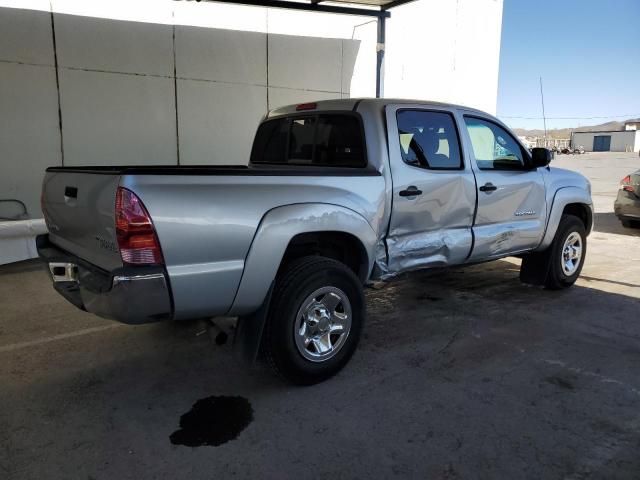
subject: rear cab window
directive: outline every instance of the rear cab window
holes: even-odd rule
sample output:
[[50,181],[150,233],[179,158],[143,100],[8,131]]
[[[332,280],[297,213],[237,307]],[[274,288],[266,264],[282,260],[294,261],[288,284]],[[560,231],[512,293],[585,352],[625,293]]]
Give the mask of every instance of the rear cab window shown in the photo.
[[320,113],[316,114],[293,115],[267,120],[258,127],[251,155],[251,163],[258,165],[300,165],[335,167],[365,167],[367,163],[363,129],[360,117],[352,113]]
[[441,111],[402,109],[396,113],[397,120],[400,150],[403,161],[410,165],[426,169],[439,170],[458,170],[464,168],[460,147],[459,137],[454,118],[450,113]]

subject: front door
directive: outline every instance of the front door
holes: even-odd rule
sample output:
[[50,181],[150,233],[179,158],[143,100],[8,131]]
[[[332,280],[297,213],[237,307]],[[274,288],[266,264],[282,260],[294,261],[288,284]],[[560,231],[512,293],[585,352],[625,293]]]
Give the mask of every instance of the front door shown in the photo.
[[530,155],[505,128],[489,119],[477,116],[464,115],[465,137],[473,164],[478,190],[478,202],[476,216],[473,228],[474,236],[474,249],[468,261],[477,261],[500,257],[528,250],[537,246],[541,240],[545,229],[547,213],[546,209],[545,188],[542,173],[529,167]]
[[386,110],[391,171],[393,182],[392,211],[388,234],[386,238],[388,273],[392,273],[432,266],[440,266],[464,263],[471,250],[472,242],[471,228],[475,204],[475,185],[471,168],[463,160],[459,134],[452,112],[445,110],[429,110],[415,106],[388,106]]

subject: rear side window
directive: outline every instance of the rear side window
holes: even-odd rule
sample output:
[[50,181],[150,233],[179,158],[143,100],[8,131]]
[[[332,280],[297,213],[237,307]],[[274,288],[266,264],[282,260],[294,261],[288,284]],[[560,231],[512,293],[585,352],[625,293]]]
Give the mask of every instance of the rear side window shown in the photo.
[[397,114],[397,118],[400,148],[403,161],[410,165],[428,169],[462,169],[463,165],[460,150],[457,131],[453,117],[449,113],[419,110],[399,110]]
[[286,151],[288,138],[288,126],[283,122],[274,121],[264,123],[260,126],[254,142],[254,150],[259,145],[263,163],[278,163],[282,162],[282,152]]
[[251,163],[255,164],[304,165],[342,167],[362,167],[366,165],[363,133],[359,119],[355,115],[337,114],[320,114],[315,115],[287,117],[265,121],[259,126],[252,150]]

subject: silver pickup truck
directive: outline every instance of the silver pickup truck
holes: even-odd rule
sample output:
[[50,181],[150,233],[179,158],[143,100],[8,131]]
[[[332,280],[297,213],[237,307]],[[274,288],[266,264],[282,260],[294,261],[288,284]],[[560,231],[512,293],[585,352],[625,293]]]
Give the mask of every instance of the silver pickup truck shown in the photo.
[[49,167],[43,184],[42,205],[49,233],[36,239],[40,255],[47,264],[56,289],[76,306],[97,315],[127,323],[233,316],[239,317],[236,339],[250,358],[260,351],[279,372],[293,382],[307,384],[321,381],[339,371],[354,353],[365,319],[364,283],[412,270],[477,263],[509,256],[522,256],[521,281],[557,290],[574,284],[584,262],[593,213],[589,182],[579,174],[549,166],[550,151],[537,148],[529,152],[500,120],[480,111],[447,104],[385,99],[345,99],[289,106],[269,112],[257,130],[248,167],[193,166]]

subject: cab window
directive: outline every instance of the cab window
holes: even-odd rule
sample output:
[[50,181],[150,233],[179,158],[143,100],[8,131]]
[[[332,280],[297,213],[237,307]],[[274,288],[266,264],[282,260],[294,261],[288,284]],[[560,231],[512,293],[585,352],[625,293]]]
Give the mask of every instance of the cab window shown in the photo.
[[360,120],[355,114],[331,114],[299,115],[268,120],[260,125],[256,134],[251,156],[251,163],[256,164],[343,167],[363,167],[367,165],[363,131]]
[[420,110],[398,110],[397,115],[399,138],[399,145],[403,161],[409,165],[429,169],[443,169],[447,170],[464,168],[458,140],[458,136],[453,117],[450,113]]
[[478,168],[483,169],[510,170],[521,170],[525,168],[525,153],[522,148],[514,138],[503,128],[493,122],[475,117],[465,116],[465,124],[470,137],[473,151]]

